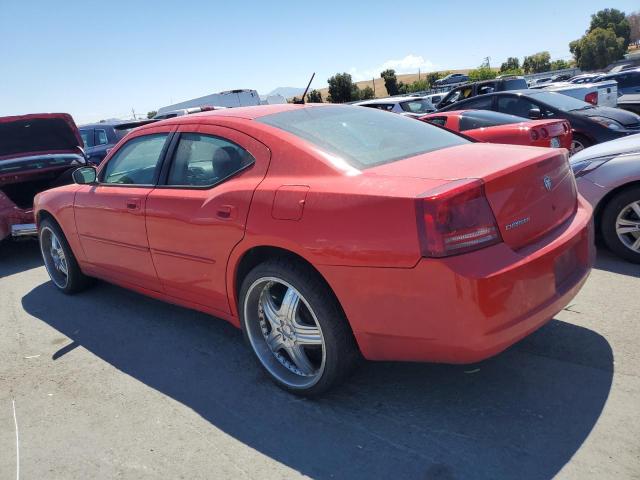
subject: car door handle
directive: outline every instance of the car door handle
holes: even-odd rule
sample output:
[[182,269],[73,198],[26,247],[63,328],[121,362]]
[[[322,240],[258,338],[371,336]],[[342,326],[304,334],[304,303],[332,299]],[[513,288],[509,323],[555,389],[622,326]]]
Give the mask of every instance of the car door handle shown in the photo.
[[129,210],[138,210],[140,207],[140,199],[136,198],[132,198],[134,199],[127,199],[126,202],[126,208]]
[[219,207],[218,208],[216,214],[217,217],[222,219],[227,220],[231,219],[235,217],[236,208],[234,206],[230,205],[223,205]]

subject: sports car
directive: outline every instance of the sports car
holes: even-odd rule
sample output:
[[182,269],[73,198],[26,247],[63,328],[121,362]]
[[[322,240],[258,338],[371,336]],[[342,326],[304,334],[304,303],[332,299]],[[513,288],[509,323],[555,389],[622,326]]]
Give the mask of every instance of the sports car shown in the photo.
[[49,190],[36,196],[35,206],[41,250],[52,284],[63,293],[79,292],[94,277],[176,304],[196,309],[226,320],[241,329],[257,361],[278,385],[296,394],[317,395],[344,379],[362,355],[365,359],[463,363],[476,362],[496,354],[545,324],[573,298],[587,278],[593,259],[591,208],[577,193],[565,150],[475,143],[443,129],[399,115],[362,107],[317,104],[243,107],[173,118],[135,129],[116,145],[99,167],[82,167],[73,172],[75,184]]
[[572,135],[570,124],[564,120],[528,120],[512,115],[485,110],[459,110],[436,113],[422,116],[420,120],[439,125],[456,132],[462,132],[467,136],[482,142],[561,148],[571,149]]

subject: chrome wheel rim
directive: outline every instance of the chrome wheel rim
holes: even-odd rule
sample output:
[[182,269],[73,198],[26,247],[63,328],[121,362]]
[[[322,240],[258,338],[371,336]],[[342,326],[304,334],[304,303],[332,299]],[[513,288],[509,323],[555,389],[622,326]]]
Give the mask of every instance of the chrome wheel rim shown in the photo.
[[67,286],[68,280],[68,265],[67,258],[59,238],[54,231],[48,227],[44,227],[41,231],[40,236],[40,244],[42,256],[48,273],[51,279],[59,288],[63,289]]
[[584,150],[585,146],[579,141],[576,140],[572,140],[571,149],[571,153],[574,154],[580,151]]
[[324,371],[326,360],[325,340],[315,313],[301,293],[290,284],[276,277],[264,277],[255,281],[248,289],[244,304],[245,327],[252,347],[264,367],[279,381],[291,388],[309,388],[318,382]]
[[616,219],[616,233],[621,242],[628,248],[634,252],[640,254],[640,199],[627,205],[621,210]]

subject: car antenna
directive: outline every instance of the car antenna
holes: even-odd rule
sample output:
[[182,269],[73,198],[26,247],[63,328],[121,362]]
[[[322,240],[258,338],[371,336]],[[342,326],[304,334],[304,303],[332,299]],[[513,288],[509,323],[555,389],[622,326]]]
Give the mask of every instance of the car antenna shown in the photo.
[[296,100],[292,103],[297,104],[304,104],[305,102],[305,97],[315,76],[315,72],[314,71],[303,94],[300,100]]

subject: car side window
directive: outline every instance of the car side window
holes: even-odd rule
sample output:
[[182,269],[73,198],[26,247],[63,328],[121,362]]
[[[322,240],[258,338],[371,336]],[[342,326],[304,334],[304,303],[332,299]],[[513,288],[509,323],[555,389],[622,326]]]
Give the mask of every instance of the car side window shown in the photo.
[[104,145],[108,144],[108,140],[106,131],[101,129],[96,129],[95,132],[95,137],[96,145]]
[[194,133],[182,133],[174,154],[167,181],[167,185],[189,187],[204,187],[216,185],[224,180],[254,163],[254,159],[249,152],[238,145],[222,138],[209,135]]
[[447,117],[441,116],[439,117],[434,117],[426,119],[427,122],[433,124],[441,126],[445,126],[447,121]]
[[362,105],[369,108],[373,108],[387,111],[391,111],[395,105],[391,104],[369,104],[365,105]]
[[498,111],[500,112],[527,118],[529,118],[529,111],[532,109],[541,109],[538,105],[530,101],[524,97],[508,96],[502,96],[498,98]]
[[461,106],[467,109],[474,109],[491,110],[493,102],[493,96],[481,96],[474,98],[467,101]]
[[80,134],[83,142],[84,148],[89,148],[94,146],[94,130],[92,129],[80,129]]
[[162,133],[136,137],[125,143],[108,162],[103,173],[102,183],[109,184],[153,185],[157,177],[157,171],[168,134]]

